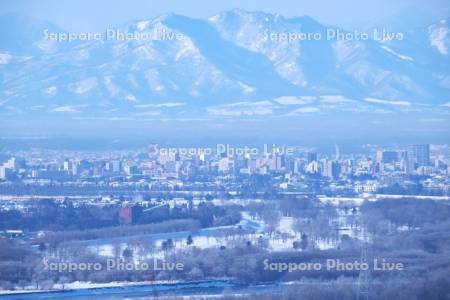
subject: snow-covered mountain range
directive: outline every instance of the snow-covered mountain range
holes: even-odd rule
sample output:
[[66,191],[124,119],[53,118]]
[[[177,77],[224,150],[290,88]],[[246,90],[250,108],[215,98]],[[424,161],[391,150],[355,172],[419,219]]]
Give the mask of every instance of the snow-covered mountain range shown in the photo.
[[[159,37],[152,39],[97,39],[69,41],[56,41],[45,37],[45,33],[64,33],[64,31],[49,23],[11,15],[0,17],[0,116],[70,116],[115,119],[125,118],[138,119],[205,117],[242,118],[274,115],[293,116],[323,112],[328,113],[382,113],[399,111],[450,110],[450,20],[442,20],[425,27],[402,32],[402,39],[368,39],[326,39],[327,31],[346,32],[342,29],[323,25],[308,17],[287,18],[267,13],[232,10],[204,19],[194,19],[178,15],[166,15],[153,19],[130,22],[113,30]],[[322,38],[314,40],[282,40],[287,33],[319,33]]]

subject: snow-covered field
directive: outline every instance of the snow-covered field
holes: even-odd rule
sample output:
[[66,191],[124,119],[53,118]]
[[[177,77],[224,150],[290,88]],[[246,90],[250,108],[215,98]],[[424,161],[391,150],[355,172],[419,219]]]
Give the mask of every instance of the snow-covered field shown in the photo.
[[[163,258],[168,253],[162,250],[162,245],[168,238],[172,239],[174,247],[173,250],[185,250],[194,247],[201,249],[214,248],[225,246],[244,244],[250,242],[255,245],[261,243],[261,240],[265,241],[267,247],[273,251],[294,251],[293,243],[300,240],[302,234],[295,226],[296,219],[293,217],[281,217],[279,223],[273,232],[269,231],[264,221],[260,219],[252,217],[249,213],[244,211],[242,214],[243,219],[240,223],[234,226],[223,226],[204,229],[197,232],[184,232],[175,234],[158,234],[156,239],[148,238],[149,247],[143,250],[139,243],[129,243],[123,240],[119,243],[109,242],[100,243],[88,246],[89,250],[101,256],[108,257],[115,257],[118,253],[122,253],[127,248],[133,250],[135,259]],[[353,238],[361,238],[362,234],[349,220],[351,213],[347,212],[339,211],[338,216],[335,222],[339,232],[338,236],[347,235]],[[313,246],[322,250],[336,248],[340,238],[330,239],[316,239]],[[191,234],[193,241],[192,245],[187,245],[187,238]],[[234,232],[229,230],[243,228],[247,232]]]

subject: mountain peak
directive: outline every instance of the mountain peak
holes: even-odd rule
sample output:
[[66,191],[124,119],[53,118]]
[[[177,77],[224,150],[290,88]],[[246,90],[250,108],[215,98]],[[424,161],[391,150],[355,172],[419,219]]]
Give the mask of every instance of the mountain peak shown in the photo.
[[[331,40],[309,41],[266,40],[262,38],[267,30],[276,33],[322,31],[325,27],[310,17],[285,18],[279,15],[235,9],[221,13],[206,20],[192,18],[176,14],[166,14],[156,18],[129,22],[124,26],[130,31],[146,31],[162,26],[172,38],[175,31],[183,36],[182,40],[166,38],[140,42],[125,40],[102,43],[87,40],[81,45],[72,44],[58,45],[53,52],[43,52],[38,48],[30,55],[33,59],[22,59],[20,51],[34,49],[42,37],[30,38],[30,32],[43,30],[48,24],[17,18],[0,18],[0,29],[11,28],[19,32],[16,39],[0,38],[0,115],[18,111],[31,114],[46,113],[61,115],[86,113],[118,117],[114,114],[144,115],[190,113],[238,114],[236,106],[247,112],[253,102],[267,100],[263,112],[286,111],[293,105],[303,106],[305,95],[309,99],[332,99],[314,110],[335,108],[359,101],[365,105],[390,106],[395,109],[399,103],[420,103],[432,98],[435,104],[446,100],[450,87],[448,68],[435,68],[447,64],[448,55],[438,55],[437,49],[444,53],[450,49],[446,28],[448,23],[435,23],[439,26],[433,31],[435,47],[430,47],[428,27],[409,33],[408,40],[382,46],[372,41],[346,41],[342,43]],[[281,97],[292,99],[276,104],[269,102]],[[167,105],[174,102],[181,104],[176,106]],[[400,47],[410,41],[409,47]],[[363,99],[379,99],[370,102]]]
[[23,15],[11,13],[0,16],[0,51],[6,51],[18,54],[34,54],[42,51],[37,44],[44,39],[45,35],[44,31],[47,29],[52,32],[60,32],[61,29],[49,22],[36,19]]

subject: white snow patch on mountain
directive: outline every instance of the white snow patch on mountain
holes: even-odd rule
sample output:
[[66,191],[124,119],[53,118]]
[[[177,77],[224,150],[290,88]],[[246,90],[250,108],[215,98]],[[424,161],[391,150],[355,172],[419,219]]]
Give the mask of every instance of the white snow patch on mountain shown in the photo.
[[241,88],[243,93],[246,94],[250,94],[254,92],[255,90],[255,88],[251,86],[245,84],[239,81],[238,82],[238,83]]
[[[436,48],[440,54],[444,55],[448,55],[449,39],[449,28],[445,26],[438,26],[434,25],[429,27],[429,36],[430,44]],[[444,24],[440,23],[443,25],[446,25]]]
[[273,104],[269,101],[258,101],[256,102],[237,102],[229,104],[227,104],[227,106],[232,107],[246,107],[263,106],[273,106]]
[[142,45],[133,50],[133,52],[139,56],[140,58],[148,60],[156,60],[157,58],[158,53],[151,47],[147,45]]
[[112,82],[112,77],[110,76],[105,76],[104,79],[104,83],[106,87],[110,94],[114,96],[115,95],[119,92],[119,88]]
[[0,64],[7,64],[11,61],[12,57],[12,55],[8,53],[0,53]]
[[126,100],[130,102],[136,102],[137,100],[135,96],[131,94],[129,94],[125,96],[125,100]]
[[48,40],[43,40],[41,41],[40,41],[36,44],[39,49],[45,53],[50,53],[56,50],[57,50],[57,43],[56,41]]
[[411,103],[407,101],[393,100],[388,100],[372,98],[365,98],[364,100],[367,102],[379,104],[384,104],[397,106],[401,106],[406,107],[411,106]]
[[274,104],[269,101],[260,101],[258,102],[239,102],[218,106],[208,108],[207,110],[209,114],[219,116],[245,116],[268,115],[272,114],[275,107]]
[[313,99],[306,99],[301,97],[291,96],[284,96],[274,99],[275,102],[281,105],[302,105],[310,103]]
[[45,93],[49,95],[50,96],[54,96],[57,92],[57,87],[55,86],[49,86],[51,87],[47,87],[45,90]]
[[305,76],[300,68],[295,61],[291,60],[289,60],[280,63],[276,65],[276,71],[284,78],[290,81],[294,84],[298,86],[305,87],[309,84],[307,80],[305,80]]
[[316,107],[304,107],[296,109],[289,113],[289,115],[293,115],[291,116],[298,115],[311,113],[315,113],[320,112],[320,109]]
[[148,20],[144,20],[146,21],[141,21],[137,23],[137,26],[138,30],[142,31],[146,29],[147,29],[150,24],[150,21]]
[[133,107],[138,108],[152,108],[150,107],[157,108],[168,108],[184,106],[185,104],[186,103],[178,102],[166,102],[166,103],[148,104],[144,104],[136,105]]
[[334,104],[343,103],[350,103],[355,101],[350,99],[349,99],[341,95],[325,95],[320,97],[321,99],[320,101],[323,103],[330,103]]
[[146,79],[151,90],[158,92],[162,91],[165,89],[164,85],[163,85],[160,83],[159,72],[157,69],[149,69],[145,74]]
[[95,77],[91,77],[86,79],[85,79],[69,85],[69,89],[73,92],[77,94],[83,94],[94,88],[97,84],[97,80]]
[[59,107],[58,107],[52,110],[52,112],[63,112],[68,113],[81,112],[73,106],[61,106]]
[[399,54],[390,48],[384,45],[382,45],[381,48],[394,55],[399,58],[403,60],[411,61],[415,61],[414,60],[412,57],[400,54]]
[[179,61],[181,59],[186,57],[198,55],[199,53],[198,49],[195,46],[193,42],[189,39],[182,39],[184,40],[180,41],[181,49],[176,53],[175,57],[175,61]]
[[127,80],[132,86],[132,87],[136,89],[139,88],[139,85],[136,79],[133,75],[134,74],[128,74],[127,76]]
[[161,115],[161,111],[143,111],[145,112],[140,112],[135,114],[135,116],[142,117],[150,117],[157,116]]
[[209,21],[214,23],[215,22],[219,20],[220,19],[220,15],[215,15],[208,18]]
[[365,47],[363,43],[359,42],[353,42],[345,40],[339,40],[332,44],[332,48],[337,60],[337,67],[345,66],[345,63],[347,63],[358,59],[361,54],[365,52]]

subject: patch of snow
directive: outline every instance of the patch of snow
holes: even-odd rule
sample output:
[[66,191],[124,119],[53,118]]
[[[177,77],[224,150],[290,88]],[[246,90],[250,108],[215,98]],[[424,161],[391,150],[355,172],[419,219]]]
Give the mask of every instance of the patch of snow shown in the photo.
[[448,27],[440,26],[442,27],[431,26],[429,29],[429,36],[430,44],[436,48],[440,54],[444,55],[448,55],[449,37],[449,31]]
[[241,87],[244,94],[250,94],[254,92],[255,90],[255,88],[251,86],[245,84],[239,81],[238,83],[240,87]]
[[399,54],[390,48],[384,45],[382,46],[381,47],[381,48],[397,57],[403,60],[411,61],[415,61],[414,60],[412,57],[400,54]]
[[196,55],[199,53],[198,49],[197,49],[192,41],[188,39],[183,39],[181,42],[181,44],[182,48],[176,53],[175,60],[176,61],[180,60],[182,58],[191,56]]
[[294,231],[293,227],[295,220],[295,218],[291,217],[282,217],[278,226],[277,230],[281,232],[281,233],[296,234],[295,229]]
[[131,94],[129,94],[125,96],[125,100],[126,100],[130,102],[136,102],[137,100],[135,96]]
[[274,106],[271,102],[267,101],[260,101],[256,102],[239,102],[218,106],[207,108],[208,113],[212,115],[223,116],[241,116],[264,115],[268,115],[273,114]]
[[146,111],[144,112],[136,113],[135,116],[142,117],[148,117],[157,116],[161,114],[161,112],[159,111]]
[[58,107],[52,110],[52,112],[66,112],[71,113],[78,112],[80,111],[75,108],[76,107],[70,106],[62,106]]
[[57,48],[57,42],[52,40],[43,40],[37,43],[37,47],[45,53],[49,53],[55,51]]
[[364,46],[362,43],[358,42],[351,42],[347,40],[338,40],[332,45],[333,51],[335,54],[338,62],[337,67],[345,66],[345,62],[347,62],[355,59],[362,53],[364,53]]
[[[294,84],[298,86],[305,87],[309,84],[304,73],[302,69],[293,58],[291,60],[279,62],[276,65],[276,71],[284,78],[288,80]],[[281,59],[283,60],[284,58],[279,58],[277,54],[279,52],[275,52],[268,58],[274,61],[278,61]],[[283,53],[289,50],[284,50],[279,53]]]
[[154,69],[151,69],[146,72],[145,76],[147,80],[149,86],[151,90],[156,91],[160,91],[164,90],[164,86],[159,82],[159,74],[158,70]]
[[144,59],[151,60],[157,60],[158,58],[158,53],[150,45],[146,44],[138,47],[132,52],[134,52],[139,56]]
[[320,111],[320,109],[316,107],[304,107],[296,109],[289,113],[289,115],[296,115],[312,113],[316,113]]
[[8,53],[0,53],[0,64],[7,64],[11,61],[12,57],[12,55]]
[[368,98],[363,99],[367,102],[379,104],[384,104],[398,106],[407,107],[411,106],[411,103],[407,101],[393,100],[388,100],[373,98],[368,97]]
[[45,93],[46,93],[51,96],[54,96],[57,92],[57,87],[55,86],[51,86],[45,89]]
[[107,76],[105,77],[104,78],[104,83],[106,87],[110,94],[114,96],[115,95],[119,92],[119,88],[112,82],[112,76]]
[[128,74],[127,77],[128,80],[135,89],[139,88],[139,85],[136,79],[133,75],[134,74]]
[[211,22],[215,22],[219,20],[220,20],[220,14],[219,14],[212,16],[207,19]]
[[320,97],[321,98],[321,102],[326,103],[331,103],[335,104],[340,103],[348,103],[355,102],[341,95],[325,95]]
[[148,20],[144,21],[141,21],[137,23],[137,26],[138,30],[142,31],[148,28],[148,27],[150,23],[150,21]]
[[69,85],[69,89],[75,93],[78,94],[83,94],[94,88],[97,84],[97,80],[95,77],[91,77],[86,79],[85,79]]
[[[307,98],[306,99],[301,97],[291,96],[284,96],[274,99],[275,102],[281,105],[287,105],[285,106],[292,105],[302,105],[307,104],[311,102],[311,100]],[[314,99],[316,98],[314,97],[313,97]]]
[[133,107],[138,108],[149,108],[153,107],[158,108],[168,108],[184,106],[185,104],[186,103],[178,102],[166,102],[166,103],[148,104],[144,104],[136,105]]

